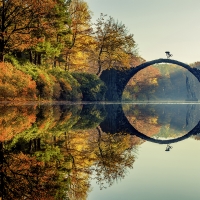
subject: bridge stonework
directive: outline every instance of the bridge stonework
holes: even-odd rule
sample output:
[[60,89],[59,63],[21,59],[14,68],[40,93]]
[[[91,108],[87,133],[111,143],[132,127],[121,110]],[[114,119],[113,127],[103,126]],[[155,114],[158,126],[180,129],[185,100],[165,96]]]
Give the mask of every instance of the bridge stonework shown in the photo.
[[196,68],[193,68],[186,64],[176,60],[160,58],[155,60],[149,61],[130,69],[124,70],[108,69],[103,71],[100,77],[101,80],[104,81],[105,85],[107,86],[107,90],[105,96],[105,100],[108,101],[121,101],[123,92],[128,82],[136,73],[145,68],[151,65],[162,63],[169,63],[178,65],[186,69],[192,73],[198,80],[200,83],[200,70]]

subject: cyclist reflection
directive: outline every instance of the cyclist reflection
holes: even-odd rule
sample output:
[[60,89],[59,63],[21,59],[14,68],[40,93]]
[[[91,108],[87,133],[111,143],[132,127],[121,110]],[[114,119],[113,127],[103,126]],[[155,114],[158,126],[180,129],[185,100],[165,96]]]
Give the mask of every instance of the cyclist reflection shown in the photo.
[[170,151],[170,149],[174,148],[168,144],[167,145],[167,146],[165,150],[166,151]]

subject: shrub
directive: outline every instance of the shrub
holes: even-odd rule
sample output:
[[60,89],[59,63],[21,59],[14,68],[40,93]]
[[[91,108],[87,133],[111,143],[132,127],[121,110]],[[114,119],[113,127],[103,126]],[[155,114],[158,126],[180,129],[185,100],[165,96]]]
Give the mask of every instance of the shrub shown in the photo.
[[44,99],[45,100],[49,100],[53,99],[53,90],[54,82],[52,77],[46,73],[39,73],[38,77],[36,81],[37,87],[37,89],[39,93],[40,98]]
[[62,71],[58,69],[54,69],[49,71],[55,78],[56,76],[56,78],[60,85],[61,91],[59,100],[63,100],[74,101],[81,100],[82,96],[80,88],[80,84],[77,81],[70,73],[66,71]]
[[[31,76],[36,83],[35,97],[37,94],[37,98],[43,100],[60,100],[75,101],[79,100],[90,101],[99,101],[104,99],[104,95],[106,90],[104,83],[95,75],[83,73],[75,73],[71,74],[66,71],[62,71],[58,68],[51,70],[46,69],[27,62],[20,65],[18,61],[11,56],[6,59],[13,63],[18,70],[23,71],[20,73],[26,74]],[[27,90],[24,88],[23,92],[20,93],[27,94],[33,97],[33,88],[34,86],[29,83],[29,86],[32,87],[32,90]],[[11,86],[7,92],[9,94],[9,98],[12,98],[16,91]],[[15,79],[21,86],[20,88],[23,88],[23,84],[16,76]],[[5,93],[6,88],[0,86],[0,93]]]
[[37,96],[44,100],[51,100],[49,99],[58,100],[65,100],[70,101],[81,100],[82,96],[79,83],[78,83],[76,79],[72,76],[68,72],[59,70],[60,69],[47,70],[44,68],[39,67],[29,63],[25,63],[27,64],[20,66],[18,65],[17,67],[24,72],[28,74],[36,81],[37,87]]
[[34,80],[32,80],[31,76],[28,75],[19,70],[18,70],[9,63],[0,63],[0,71],[1,69],[0,78],[0,99],[3,100],[13,100],[11,99],[20,100],[35,100],[36,98],[36,84]]
[[106,87],[104,83],[98,77],[98,76],[92,74],[80,73],[73,73],[72,75],[74,76],[81,86],[80,87],[83,97],[82,101],[99,101],[104,100],[104,96],[106,91]]
[[38,99],[45,100],[50,100],[54,98],[54,85],[56,81],[56,80],[52,75],[47,73],[46,70],[33,64],[29,63],[28,62],[22,65],[17,64],[17,63],[15,60],[16,68],[31,76],[34,81],[35,79],[37,92],[36,93],[38,97]]

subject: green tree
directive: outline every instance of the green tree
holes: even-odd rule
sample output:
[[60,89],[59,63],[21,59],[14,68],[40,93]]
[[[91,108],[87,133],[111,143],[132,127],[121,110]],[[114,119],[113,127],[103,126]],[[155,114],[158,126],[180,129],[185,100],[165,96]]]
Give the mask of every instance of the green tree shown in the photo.
[[29,50],[30,54],[30,61],[35,63],[33,64],[42,64],[42,57],[46,64],[52,64],[53,62],[53,66],[56,67],[57,62],[61,62],[62,58],[61,52],[64,47],[67,40],[67,35],[69,31],[69,17],[68,8],[70,1],[68,0],[56,0],[55,5],[47,14],[44,19],[39,19],[37,23],[38,23],[38,29],[33,32],[32,31],[32,36],[37,38],[41,38],[43,40]]

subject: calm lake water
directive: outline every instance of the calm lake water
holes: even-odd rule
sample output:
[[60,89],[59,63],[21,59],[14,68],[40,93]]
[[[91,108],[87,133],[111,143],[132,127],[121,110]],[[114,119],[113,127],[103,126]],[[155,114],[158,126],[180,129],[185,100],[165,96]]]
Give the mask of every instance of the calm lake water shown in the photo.
[[195,200],[200,199],[200,177],[199,173],[200,159],[199,153],[200,149],[200,103],[178,103],[125,103],[121,104],[115,103],[78,103],[68,104],[64,103],[40,104],[33,103],[16,105],[0,104],[0,138],[1,186],[0,195],[1,199],[43,199],[104,200],[134,200],[178,200]]

